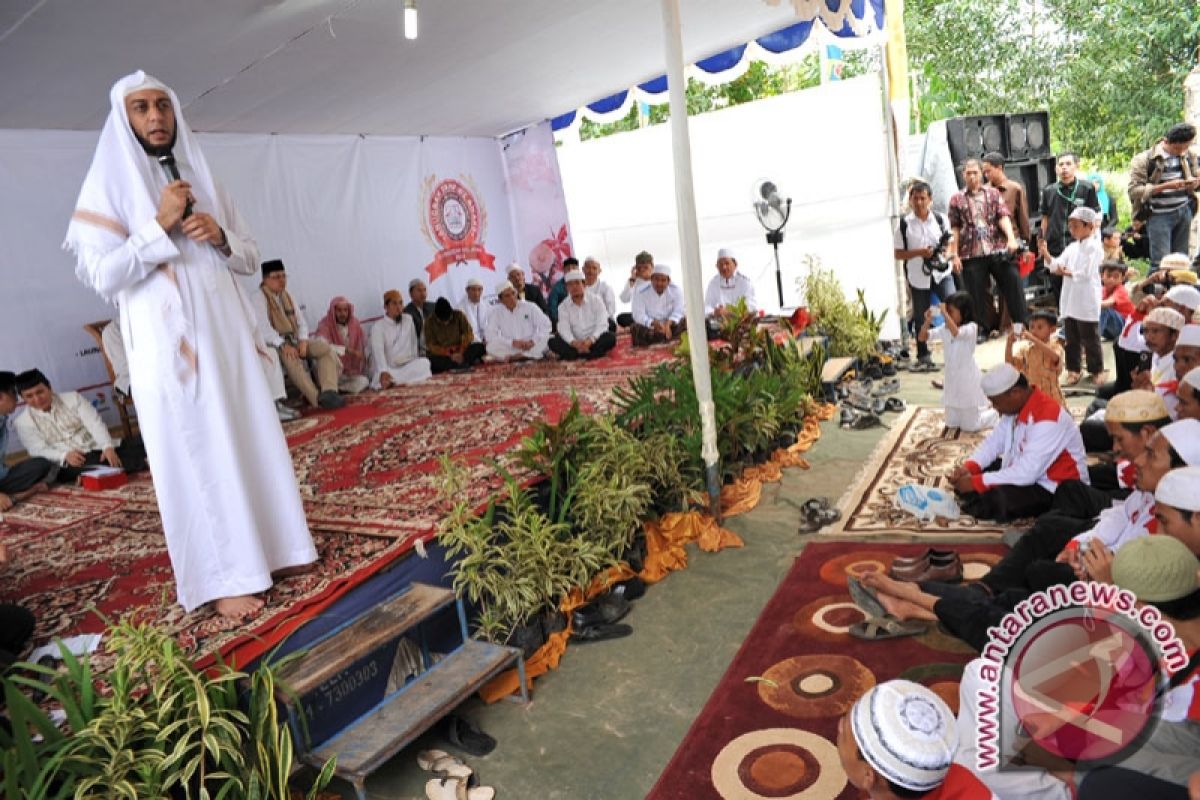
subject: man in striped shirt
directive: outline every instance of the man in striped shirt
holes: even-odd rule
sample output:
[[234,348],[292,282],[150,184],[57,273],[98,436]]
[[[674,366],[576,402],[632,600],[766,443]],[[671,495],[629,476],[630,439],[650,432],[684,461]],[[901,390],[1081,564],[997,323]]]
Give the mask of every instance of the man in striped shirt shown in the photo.
[[1171,127],[1163,138],[1150,149],[1135,156],[1130,166],[1129,194],[1135,219],[1145,219],[1150,245],[1150,264],[1154,270],[1165,255],[1175,252],[1188,253],[1190,225],[1197,209],[1197,191],[1200,187],[1200,155],[1193,149],[1196,139],[1196,127],[1189,123],[1180,123]]

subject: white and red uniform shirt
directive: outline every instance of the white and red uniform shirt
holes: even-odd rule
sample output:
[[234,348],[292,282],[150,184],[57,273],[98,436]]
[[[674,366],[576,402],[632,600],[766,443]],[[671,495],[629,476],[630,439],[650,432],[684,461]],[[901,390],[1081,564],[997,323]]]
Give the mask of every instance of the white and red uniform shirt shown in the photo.
[[[1036,484],[1053,493],[1060,482],[1067,480],[1089,482],[1084,445],[1079,430],[1070,413],[1049,396],[1035,387],[1024,405],[1017,414],[1003,416],[991,433],[979,446],[964,466],[972,475],[973,486],[980,494],[997,485],[1029,486]],[[999,457],[1002,468],[992,472],[982,471]]]

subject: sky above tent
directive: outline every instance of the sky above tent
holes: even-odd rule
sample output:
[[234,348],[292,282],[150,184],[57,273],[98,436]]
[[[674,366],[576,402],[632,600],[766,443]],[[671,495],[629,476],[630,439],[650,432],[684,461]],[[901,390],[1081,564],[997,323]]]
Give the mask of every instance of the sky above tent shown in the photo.
[[[140,67],[175,87],[193,129],[212,132],[345,133],[386,135],[497,136],[552,117],[664,74],[664,46],[660,3],[653,0],[420,0],[420,38],[410,42],[401,36],[401,0],[244,0],[80,2],[76,0],[6,0],[0,10],[0,128],[98,130],[108,110],[107,90],[116,79]],[[798,22],[789,2],[773,7],[760,0],[681,0],[685,59],[690,63]]]

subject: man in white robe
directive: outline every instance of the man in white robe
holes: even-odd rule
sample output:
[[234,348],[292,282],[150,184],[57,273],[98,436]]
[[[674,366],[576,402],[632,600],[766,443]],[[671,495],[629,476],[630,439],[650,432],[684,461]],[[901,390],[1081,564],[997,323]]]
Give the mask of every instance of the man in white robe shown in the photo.
[[606,307],[600,297],[586,291],[584,272],[575,269],[563,276],[568,296],[559,306],[558,332],[549,342],[549,348],[564,360],[574,360],[579,358],[594,359],[607,354],[616,344],[615,336],[610,330]]
[[[180,602],[189,612],[211,601],[224,617],[243,618],[261,611],[263,600],[253,596],[271,587],[274,577],[315,561],[317,556],[307,524],[287,446],[272,403],[259,356],[254,313],[234,274],[256,274],[259,251],[229,197],[217,187],[196,139],[181,116],[177,96],[163,84],[139,71],[116,82],[110,93],[111,108],[70,222],[65,244],[77,257],[77,276],[105,299],[118,301],[131,381]],[[170,178],[157,158],[173,149],[182,181]]]
[[534,303],[518,298],[517,289],[508,281],[504,281],[496,288],[500,303],[490,310],[487,320],[486,346],[489,359],[498,361],[535,360],[542,358],[547,354],[552,325],[546,314]]
[[744,300],[748,311],[754,313],[758,310],[753,283],[738,271],[737,261],[733,251],[727,248],[721,248],[718,253],[716,264],[718,274],[712,278],[708,285],[705,295],[705,315],[713,321],[718,321],[730,315],[732,306],[739,300]]
[[[620,293],[620,301],[624,304],[632,304],[633,297],[644,287],[649,284],[654,264],[652,255],[646,251],[641,251],[635,257],[635,262],[631,270],[630,277]],[[617,315],[616,322],[622,327],[631,327],[633,323],[632,312],[624,312]]]
[[483,283],[476,278],[472,278],[467,281],[466,288],[466,294],[458,308],[465,314],[478,341],[486,344],[486,323],[488,314],[490,310],[490,305],[482,300],[483,288]]
[[643,346],[675,340],[686,327],[684,299],[680,288],[672,284],[670,266],[663,264],[655,264],[649,283],[636,292],[633,298],[632,313],[633,324],[631,329],[632,343],[636,346]]
[[373,324],[369,337],[372,371],[371,389],[387,389],[393,386],[416,383],[430,378],[432,374],[429,359],[419,356],[419,339],[412,317],[406,312],[400,291],[393,289],[384,294],[385,316]]
[[609,330],[615,333],[617,312],[616,299],[613,288],[599,278],[602,268],[600,263],[595,257],[589,256],[584,261],[582,267],[585,278],[584,283],[587,293],[598,295],[604,304],[609,322]]

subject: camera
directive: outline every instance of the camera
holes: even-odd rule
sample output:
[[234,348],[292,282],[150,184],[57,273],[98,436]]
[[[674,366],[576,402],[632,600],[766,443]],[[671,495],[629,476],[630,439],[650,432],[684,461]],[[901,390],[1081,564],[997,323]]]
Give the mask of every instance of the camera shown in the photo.
[[950,265],[945,261],[944,252],[952,237],[951,231],[944,231],[939,238],[938,242],[934,247],[931,256],[923,260],[922,270],[924,274],[930,276],[937,272],[942,272],[948,269]]

